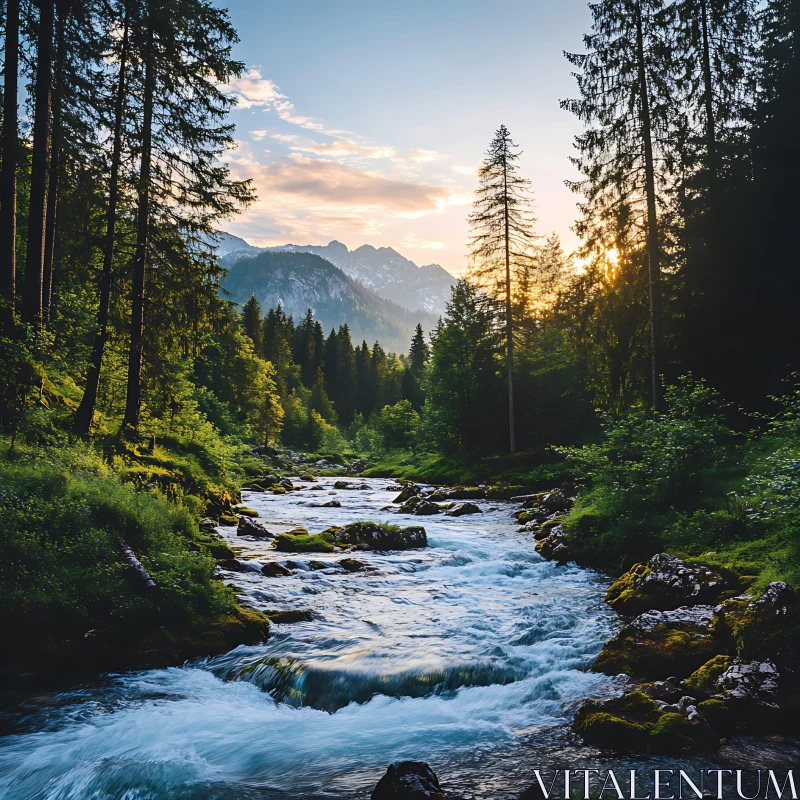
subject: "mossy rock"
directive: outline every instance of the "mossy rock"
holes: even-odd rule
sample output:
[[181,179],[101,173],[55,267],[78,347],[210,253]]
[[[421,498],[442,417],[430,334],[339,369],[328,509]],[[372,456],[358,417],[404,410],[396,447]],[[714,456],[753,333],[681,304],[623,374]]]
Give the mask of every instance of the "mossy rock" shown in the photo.
[[650,615],[644,615],[622,629],[618,635],[606,643],[593,666],[594,670],[611,675],[626,674],[646,680],[658,680],[673,675],[680,677],[689,675],[721,652],[722,644],[713,634],[713,627],[705,627],[692,620],[669,619],[668,612],[654,612],[653,619],[663,618],[668,621],[647,626],[638,622]]
[[635,691],[604,702],[587,701],[578,711],[573,724],[573,730],[577,733],[589,744],[621,752],[645,752],[647,748],[648,732],[662,714],[656,702],[640,691]]
[[252,508],[241,506],[237,506],[235,509],[237,514],[253,518],[257,518],[260,516],[258,511]]
[[727,640],[740,658],[753,661],[770,660],[780,667],[794,668],[800,657],[800,594],[784,583],[775,582],[769,585],[762,595],[754,599],[734,599],[725,601],[721,608],[720,635]]
[[336,540],[332,534],[324,533],[310,535],[306,534],[281,534],[275,538],[275,545],[276,549],[282,552],[318,552],[329,553],[334,552]]
[[693,725],[683,714],[663,711],[655,701],[640,691],[632,691],[620,697],[601,702],[589,701],[582,706],[576,714],[573,729],[589,744],[619,752],[646,752],[662,754],[693,753],[713,747],[719,739],[702,720]]
[[485,493],[486,498],[491,499],[504,500],[524,494],[526,491],[526,487],[521,485],[504,486],[500,485],[493,485],[488,488]]
[[350,524],[339,530],[339,540],[343,544],[365,548],[378,551],[403,550],[427,547],[427,536],[424,528],[420,526],[401,527],[365,521]]
[[707,730],[698,731],[698,725],[693,725],[682,713],[668,712],[662,714],[649,733],[648,742],[648,749],[653,752],[663,754],[673,754],[695,752],[703,746],[703,740],[707,738]]
[[287,489],[285,487],[281,486],[276,486],[270,490],[273,495],[284,495],[287,493]]
[[711,698],[698,703],[697,708],[703,718],[714,731],[721,736],[726,736],[733,732],[735,725],[735,720],[734,715],[726,702],[716,698]]
[[639,580],[650,572],[650,568],[645,564],[636,564],[608,587],[605,599],[614,610],[621,614],[638,614],[649,609],[648,599],[636,590],[636,586]]
[[300,527],[296,527],[286,533],[285,535],[292,536],[304,536],[309,534],[309,532],[306,528]]
[[685,685],[696,695],[707,695],[711,693],[714,685],[717,680],[732,663],[732,658],[727,655],[717,655],[705,663],[689,676],[685,681]]
[[221,526],[234,527],[238,525],[238,516],[232,515],[224,514],[219,517],[219,523]]
[[623,752],[646,752],[647,730],[644,726],[604,712],[595,712],[582,715],[580,711],[573,726],[574,731],[580,735],[586,743],[602,748]]

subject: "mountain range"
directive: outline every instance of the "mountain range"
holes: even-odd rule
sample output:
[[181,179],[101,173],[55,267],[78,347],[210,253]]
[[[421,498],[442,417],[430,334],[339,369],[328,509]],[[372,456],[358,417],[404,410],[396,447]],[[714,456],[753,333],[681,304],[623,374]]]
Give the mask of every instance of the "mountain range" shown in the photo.
[[349,325],[353,341],[358,344],[365,339],[370,345],[378,340],[387,351],[407,352],[415,326],[420,323],[427,332],[435,326],[437,317],[425,311],[411,311],[379,296],[351,278],[329,261],[314,253],[252,248],[239,247],[220,257],[220,262],[227,267],[228,273],[221,286],[232,301],[242,304],[254,294],[264,311],[279,304],[299,322],[310,307],[326,332],[345,323]]
[[444,314],[446,302],[450,299],[450,289],[457,279],[438,264],[419,266],[390,247],[376,248],[370,245],[364,245],[352,251],[345,245],[335,240],[324,246],[290,244],[265,248],[254,247],[241,238],[225,233],[219,233],[218,252],[224,265],[229,266],[238,260],[264,252],[308,253],[320,256],[381,298],[388,300],[410,311],[421,310],[438,316]]

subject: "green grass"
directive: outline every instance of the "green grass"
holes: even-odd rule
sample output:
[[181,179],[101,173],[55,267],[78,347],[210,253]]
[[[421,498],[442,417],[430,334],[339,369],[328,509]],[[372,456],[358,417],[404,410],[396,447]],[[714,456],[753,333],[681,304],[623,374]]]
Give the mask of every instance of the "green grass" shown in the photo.
[[429,453],[413,453],[409,451],[397,451],[380,456],[363,474],[368,477],[382,477],[450,485],[474,485],[484,483],[503,483],[524,485],[533,489],[548,489],[562,482],[570,474],[565,469],[563,461],[550,452],[518,453],[514,455],[484,456],[469,454],[448,455]]

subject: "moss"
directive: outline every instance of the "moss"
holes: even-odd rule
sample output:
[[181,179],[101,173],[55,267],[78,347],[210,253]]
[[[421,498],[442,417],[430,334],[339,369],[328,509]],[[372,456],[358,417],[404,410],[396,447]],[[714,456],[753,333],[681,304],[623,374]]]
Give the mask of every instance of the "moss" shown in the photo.
[[664,754],[673,754],[696,751],[701,743],[695,729],[685,716],[679,713],[669,712],[663,714],[650,731],[648,745],[652,751]]
[[241,506],[237,506],[235,509],[237,514],[249,517],[255,518],[259,518],[259,513],[257,510],[247,507]]
[[646,750],[647,734],[647,728],[640,724],[631,722],[604,712],[596,712],[583,715],[579,713],[572,728],[589,744],[608,749],[625,752],[640,752]]
[[509,499],[512,497],[525,494],[527,490],[524,485],[511,485],[507,486],[499,485],[492,485],[486,491],[485,496],[489,499]]
[[729,734],[733,731],[735,724],[733,715],[727,704],[721,700],[716,698],[712,698],[701,702],[697,706],[697,708],[709,726],[720,735],[724,736]]
[[310,621],[314,619],[314,614],[311,610],[295,609],[276,611],[270,611],[267,615],[272,623],[279,624],[293,624],[306,621]]
[[618,636],[606,643],[592,668],[611,676],[623,673],[647,680],[657,680],[672,675],[683,676],[688,675],[719,653],[722,645],[709,633],[699,633],[695,626],[685,623],[656,625],[652,631],[641,633],[629,626],[623,629]]
[[605,599],[614,610],[621,614],[628,614],[635,615],[647,610],[651,607],[647,596],[637,591],[636,586],[640,579],[650,573],[650,568],[645,564],[636,564],[612,584],[607,591]]
[[685,685],[693,692],[697,694],[707,694],[711,692],[713,685],[716,681],[732,663],[731,657],[726,655],[718,655],[708,661],[700,667],[685,680]]
[[238,517],[233,515],[223,514],[219,518],[219,524],[223,526],[233,527],[238,525]]
[[276,549],[282,552],[321,552],[330,553],[334,551],[335,539],[331,534],[322,533],[313,535],[303,534],[294,535],[286,534],[282,534],[277,537],[275,541],[275,545]]

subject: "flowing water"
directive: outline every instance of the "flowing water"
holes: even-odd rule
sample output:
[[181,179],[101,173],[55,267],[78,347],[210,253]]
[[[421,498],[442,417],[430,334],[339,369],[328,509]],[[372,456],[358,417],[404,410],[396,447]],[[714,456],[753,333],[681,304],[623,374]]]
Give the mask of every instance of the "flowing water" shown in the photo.
[[[319,508],[331,498],[333,479],[325,479],[285,496],[245,492],[243,499],[275,533],[300,525],[314,531],[359,520],[425,525],[429,548],[396,553],[316,554],[290,555],[274,552],[268,542],[236,537],[234,529],[220,529],[251,567],[247,573],[225,573],[226,582],[237,585],[241,601],[263,610],[303,609],[314,613],[310,621],[273,626],[269,642],[180,667],[113,676],[81,689],[29,702],[11,713],[12,732],[0,743],[0,798],[61,800],[272,799],[365,798],[388,764],[401,759],[426,760],[437,772],[453,798],[513,798],[531,782],[534,767],[586,763],[593,751],[580,749],[568,731],[569,718],[582,698],[613,695],[619,682],[585,670],[618,624],[602,598],[606,583],[599,574],[573,566],[560,567],[536,555],[530,534],[518,533],[508,503],[483,502],[480,516],[408,518],[385,508],[396,494],[384,480],[360,480],[370,488],[336,492],[342,508]],[[289,565],[291,577],[267,578],[259,570],[270,559]],[[375,569],[350,574],[335,565],[342,558],[355,556]]]

